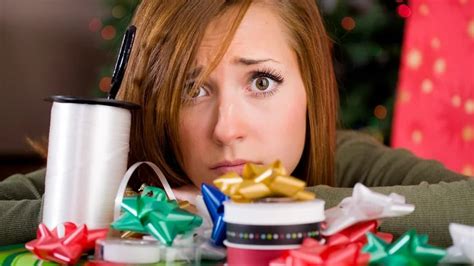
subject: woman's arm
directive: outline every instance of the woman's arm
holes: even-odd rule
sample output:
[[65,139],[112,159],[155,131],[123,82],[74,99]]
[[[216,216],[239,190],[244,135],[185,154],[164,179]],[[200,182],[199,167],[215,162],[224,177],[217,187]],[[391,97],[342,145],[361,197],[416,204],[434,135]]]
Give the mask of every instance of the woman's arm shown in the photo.
[[419,185],[422,182],[427,182],[431,184],[436,184],[443,181],[446,182],[465,180],[467,177],[448,170],[439,162],[432,160],[425,160],[417,157],[407,150],[403,149],[392,149],[381,144],[369,135],[352,131],[338,131],[336,151],[336,186],[341,187],[352,187],[359,182],[367,186]]
[[[383,221],[380,230],[384,232],[390,232],[397,238],[410,229],[416,228],[417,232],[429,235],[429,244],[445,247],[451,245],[451,238],[449,234],[448,227],[449,223],[454,222],[469,225],[474,225],[474,180],[466,180],[447,183],[431,184],[424,182],[418,185],[382,187],[370,187],[374,191],[389,195],[392,191],[406,197],[407,202],[415,205],[415,211],[411,214],[406,216],[394,218],[388,218]],[[325,186],[317,186],[308,189],[316,193],[317,197],[326,201],[326,208],[334,207],[344,198],[352,195],[352,188],[337,188]]]
[[405,217],[385,219],[380,230],[392,233],[397,237],[412,228],[416,228],[419,233],[428,234],[432,244],[443,246],[448,246],[451,242],[448,230],[448,223],[453,222],[470,225],[474,225],[474,180],[469,180],[464,176],[448,170],[440,163],[430,160],[423,160],[403,149],[391,149],[380,144],[369,136],[360,133],[343,131],[338,133],[338,137],[336,161],[336,184],[341,188],[336,188],[325,186],[317,186],[310,189],[317,193],[318,197],[326,201],[326,208],[333,207],[346,197],[351,196],[353,186],[358,182],[371,187],[372,190],[386,194],[393,192],[406,196],[407,202],[415,205],[415,212]]
[[24,243],[34,238],[36,234],[36,229],[39,223],[42,204],[42,196],[44,192],[44,184],[45,170],[44,169],[25,175],[18,174],[10,177],[0,183],[0,246],[19,243]]

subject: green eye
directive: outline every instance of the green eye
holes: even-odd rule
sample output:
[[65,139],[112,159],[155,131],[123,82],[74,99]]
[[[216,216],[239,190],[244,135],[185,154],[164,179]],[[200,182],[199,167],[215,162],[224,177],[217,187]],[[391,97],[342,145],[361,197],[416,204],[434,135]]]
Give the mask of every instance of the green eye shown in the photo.
[[270,84],[270,81],[265,77],[260,77],[255,79],[255,86],[258,90],[263,91],[267,90]]

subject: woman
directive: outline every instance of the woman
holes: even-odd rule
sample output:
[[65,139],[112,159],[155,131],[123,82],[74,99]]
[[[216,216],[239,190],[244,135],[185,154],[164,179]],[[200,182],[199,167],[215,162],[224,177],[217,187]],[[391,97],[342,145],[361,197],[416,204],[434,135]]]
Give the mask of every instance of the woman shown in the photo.
[[[406,196],[407,201],[416,205],[416,211],[409,216],[386,220],[380,230],[400,235],[412,227],[430,236],[430,243],[445,246],[449,245],[448,222],[470,224],[474,222],[473,182],[447,170],[437,162],[420,160],[405,150],[391,150],[360,134],[340,131],[336,132],[337,92],[331,60],[330,43],[314,0],[220,1],[171,1],[143,0],[136,13],[134,23],[138,31],[119,99],[139,103],[143,108],[134,118],[132,132],[130,162],[149,160],[155,162],[165,173],[182,199],[193,199],[201,182],[211,183],[213,179],[228,171],[241,171],[245,162],[268,164],[279,158],[292,175],[306,181],[329,208],[351,194],[351,188],[356,182],[361,182],[382,193],[395,192]],[[14,189],[18,195],[7,197],[0,205],[0,221],[8,227],[2,234],[3,243],[21,242],[34,237],[34,231],[39,219],[40,196],[43,191],[45,173],[35,173],[28,176],[11,177],[0,185],[0,195],[19,183]],[[144,182],[153,185],[160,185],[145,173],[141,173],[134,183],[135,187]],[[25,197],[29,195],[33,199],[29,202],[11,200]]]

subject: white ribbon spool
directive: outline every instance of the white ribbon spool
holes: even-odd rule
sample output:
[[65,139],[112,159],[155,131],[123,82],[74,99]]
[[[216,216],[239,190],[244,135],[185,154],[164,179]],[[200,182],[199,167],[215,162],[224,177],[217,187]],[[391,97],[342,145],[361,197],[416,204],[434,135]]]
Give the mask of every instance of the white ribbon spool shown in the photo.
[[113,211],[114,201],[121,179],[127,168],[131,119],[130,110],[138,106],[128,103],[110,100],[88,100],[59,96],[54,96],[51,114],[48,154],[42,222],[49,228],[53,228],[65,222],[73,222],[77,224],[87,224],[88,228],[107,228],[113,219]]
[[160,261],[160,244],[158,241],[148,240],[138,240],[111,239],[101,240],[97,241],[96,253],[101,253],[97,258],[110,262],[119,263],[139,264],[144,263],[156,263]]

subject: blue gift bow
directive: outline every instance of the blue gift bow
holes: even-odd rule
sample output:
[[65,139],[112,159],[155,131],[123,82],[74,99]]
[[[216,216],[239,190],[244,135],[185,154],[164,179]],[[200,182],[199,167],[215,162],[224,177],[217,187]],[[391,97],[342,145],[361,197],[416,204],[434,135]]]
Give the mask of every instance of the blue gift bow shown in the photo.
[[211,241],[214,245],[219,246],[223,246],[223,242],[225,238],[226,234],[226,228],[224,220],[224,207],[223,203],[230,198],[224,194],[218,189],[212,186],[203,183],[201,186],[202,196],[213,223],[213,228],[211,236]]

